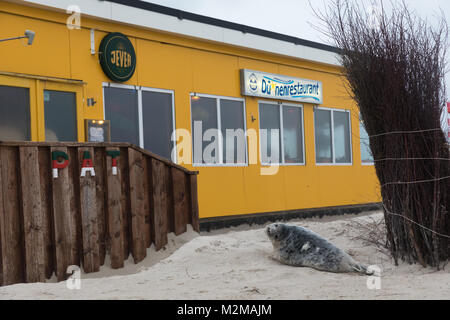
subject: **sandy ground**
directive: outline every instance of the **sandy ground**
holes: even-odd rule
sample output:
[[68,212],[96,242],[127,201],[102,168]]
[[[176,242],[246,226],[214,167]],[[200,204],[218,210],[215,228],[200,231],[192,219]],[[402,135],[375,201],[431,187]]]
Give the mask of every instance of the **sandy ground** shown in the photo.
[[367,284],[369,277],[356,274],[338,274],[322,272],[307,268],[292,267],[281,264],[271,258],[272,246],[264,231],[264,226],[243,226],[206,233],[198,234],[189,229],[187,233],[177,237],[171,234],[166,249],[157,252],[150,248],[147,259],[135,266],[129,258],[124,269],[112,270],[104,265],[99,273],[82,274],[81,290],[68,290],[65,282],[55,283],[19,284],[0,288],[0,299],[450,299],[450,264],[443,272],[415,265],[402,264],[396,267],[388,256],[373,246],[368,246],[361,241],[353,239],[357,232],[353,221],[367,221],[371,218],[382,219],[381,212],[369,215],[332,217],[320,219],[297,220],[288,223],[306,227],[327,238],[341,248],[345,250],[357,260],[368,265],[377,265],[381,267],[381,289],[368,289]]

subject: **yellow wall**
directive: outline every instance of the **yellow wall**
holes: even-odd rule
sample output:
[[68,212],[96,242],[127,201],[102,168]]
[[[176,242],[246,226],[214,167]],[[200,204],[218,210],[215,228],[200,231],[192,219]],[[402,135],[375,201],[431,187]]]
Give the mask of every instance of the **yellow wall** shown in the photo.
[[[346,93],[338,68],[290,58],[140,29],[124,25],[94,20],[82,17],[80,30],[70,30],[65,26],[67,14],[2,2],[0,6],[0,39],[23,34],[25,29],[35,30],[37,38],[31,47],[18,40],[0,43],[0,72],[10,72],[68,79],[82,80],[84,84],[69,83],[62,81],[24,79],[20,77],[0,76],[0,84],[22,82],[22,86],[30,86],[32,97],[32,140],[44,140],[42,89],[63,86],[77,92],[80,99],[78,105],[79,140],[84,141],[84,119],[103,119],[103,106],[102,83],[110,81],[102,71],[96,54],[90,55],[90,29],[95,28],[95,46],[97,51],[101,40],[108,32],[122,32],[129,37],[136,51],[137,61],[136,73],[125,84],[175,90],[175,104],[176,127],[190,129],[190,92],[233,97],[241,97],[239,72],[241,68],[323,81],[323,107],[351,109],[353,166],[316,166],[314,149],[313,105],[304,104],[306,166],[281,166],[277,175],[265,176],[260,174],[260,163],[243,167],[186,167],[200,172],[198,179],[200,217],[208,217],[368,203],[380,201],[378,185],[373,166],[361,166],[358,114],[354,103]],[[245,97],[247,128],[258,130],[259,121],[251,122],[251,115],[258,119],[258,98]],[[83,99],[89,97],[99,101],[94,107],[88,107]]]

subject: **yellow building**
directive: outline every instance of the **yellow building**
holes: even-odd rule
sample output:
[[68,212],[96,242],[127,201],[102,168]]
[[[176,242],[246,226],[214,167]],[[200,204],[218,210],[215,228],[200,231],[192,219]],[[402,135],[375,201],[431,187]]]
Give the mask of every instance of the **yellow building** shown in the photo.
[[[104,138],[94,126],[90,132],[86,127],[86,119],[109,120],[111,140],[130,142],[175,161],[191,170],[199,171],[198,184],[200,218],[206,218],[267,213],[306,213],[309,209],[355,207],[380,201],[378,182],[366,145],[360,135],[365,133],[360,124],[357,108],[344,87],[336,49],[325,45],[138,1],[97,1],[81,0],[73,7],[73,1],[32,0],[0,2],[0,40],[23,35],[26,29],[33,31],[35,36],[30,46],[27,38],[0,42],[0,140],[65,141],[99,141]],[[174,129],[178,129],[176,143],[170,139]]]

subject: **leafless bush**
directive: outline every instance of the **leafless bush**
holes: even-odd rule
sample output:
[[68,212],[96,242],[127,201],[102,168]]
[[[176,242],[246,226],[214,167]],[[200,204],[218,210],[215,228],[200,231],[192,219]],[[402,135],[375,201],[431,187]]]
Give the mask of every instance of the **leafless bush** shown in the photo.
[[443,17],[434,28],[411,12],[404,1],[400,6],[391,2],[392,10],[387,11],[383,5],[379,8],[379,13],[374,16],[361,5],[347,0],[328,1],[327,10],[318,14],[336,45],[341,51],[340,57],[347,87],[358,105],[363,123],[370,137],[370,147],[375,160],[375,167],[380,183],[389,249],[396,263],[399,258],[411,263],[418,261],[424,266],[430,265],[439,268],[440,264],[450,258],[450,240],[444,235],[450,235],[450,172],[449,147],[440,124],[440,119],[446,100],[444,79],[446,52],[448,45],[448,25]]
[[377,248],[381,252],[385,254],[389,254],[389,242],[387,241],[387,237],[386,226],[383,218],[376,219],[376,218],[370,216],[365,219],[361,221],[357,220],[354,220],[349,223],[348,226],[352,231],[351,240],[358,240],[362,241],[362,244],[366,246],[373,246]]

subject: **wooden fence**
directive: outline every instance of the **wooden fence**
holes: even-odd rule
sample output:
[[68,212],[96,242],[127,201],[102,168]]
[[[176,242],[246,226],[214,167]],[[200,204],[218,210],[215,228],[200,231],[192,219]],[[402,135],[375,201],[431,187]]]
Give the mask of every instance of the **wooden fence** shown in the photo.
[[146,258],[146,249],[153,244],[157,251],[167,244],[167,233],[174,232],[177,236],[187,230],[187,224],[191,224],[195,230],[199,232],[197,189],[197,174],[147,151],[126,143],[68,143],[0,142],[0,286],[24,282],[43,282],[55,273],[59,282],[67,278],[67,267],[71,265],[81,266],[85,272],[96,272],[105,261],[105,256],[109,255],[112,268],[121,268],[131,252],[135,264]]

